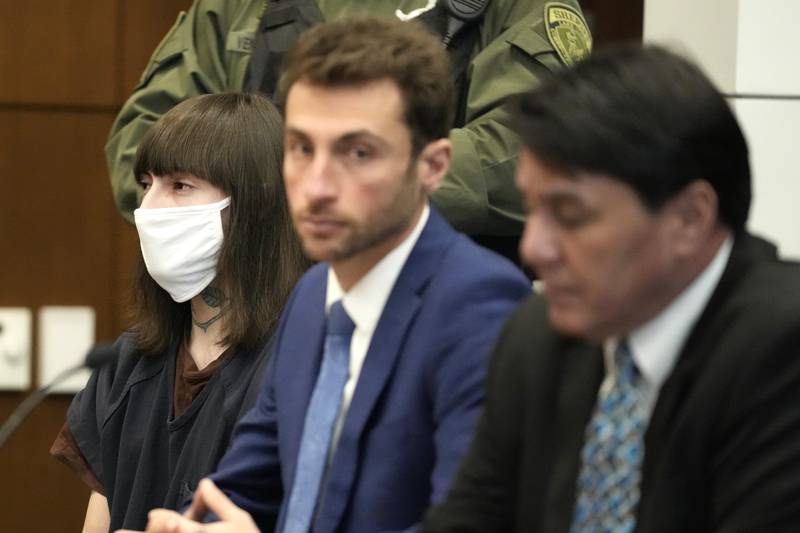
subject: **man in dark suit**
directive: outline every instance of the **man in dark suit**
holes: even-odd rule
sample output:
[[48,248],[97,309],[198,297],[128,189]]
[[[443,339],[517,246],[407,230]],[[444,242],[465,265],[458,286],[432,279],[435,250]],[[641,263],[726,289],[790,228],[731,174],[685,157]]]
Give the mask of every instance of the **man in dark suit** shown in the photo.
[[211,479],[250,517],[215,506],[213,485],[203,484],[185,518],[163,511],[152,513],[148,531],[173,530],[171,524],[194,531],[206,508],[217,511],[230,529],[293,532],[370,532],[408,529],[419,521],[429,504],[443,499],[472,435],[483,394],[488,354],[506,317],[530,289],[530,284],[515,266],[452,230],[426,200],[448,170],[452,148],[447,136],[452,115],[452,85],[447,56],[435,37],[414,24],[376,19],[352,19],[318,26],[305,35],[289,55],[282,87],[285,97],[285,183],[294,224],[308,255],[320,262],[302,278],[286,306],[275,337],[274,354],[256,407],[239,422],[232,447]]
[[545,300],[531,298],[519,307],[501,334],[490,367],[486,404],[473,441],[445,503],[427,514],[425,532],[710,531],[800,531],[800,265],[778,260],[775,247],[745,231],[751,195],[747,146],[736,120],[721,95],[695,66],[664,49],[629,47],[599,53],[519,101],[519,128],[524,145],[516,178],[529,210],[520,253],[540,277]]

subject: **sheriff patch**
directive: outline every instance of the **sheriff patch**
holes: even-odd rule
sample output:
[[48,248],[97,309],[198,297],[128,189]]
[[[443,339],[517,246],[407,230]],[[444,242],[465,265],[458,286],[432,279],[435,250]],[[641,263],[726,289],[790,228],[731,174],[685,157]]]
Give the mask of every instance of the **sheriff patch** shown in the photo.
[[565,65],[570,66],[585,58],[590,54],[592,47],[592,37],[587,25],[581,13],[572,6],[555,2],[545,4],[545,24],[548,39],[556,52]]

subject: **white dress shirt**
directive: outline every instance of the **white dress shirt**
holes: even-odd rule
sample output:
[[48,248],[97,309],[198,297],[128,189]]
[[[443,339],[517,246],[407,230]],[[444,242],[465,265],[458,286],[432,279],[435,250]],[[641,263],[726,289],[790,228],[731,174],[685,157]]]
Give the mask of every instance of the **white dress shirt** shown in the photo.
[[[637,367],[643,378],[647,412],[651,414],[654,407],[661,387],[671,372],[690,332],[709,300],[721,277],[729,258],[733,242],[729,236],[720,247],[714,258],[700,275],[664,309],[655,317],[628,335],[628,344]],[[606,375],[601,388],[601,394],[609,389],[613,382],[615,369],[614,356],[619,339],[614,337],[604,342],[604,356]]]
[[416,225],[410,234],[397,246],[386,255],[371,269],[348,291],[344,292],[332,268],[328,269],[326,300],[326,315],[333,303],[341,299],[343,306],[355,325],[350,346],[349,376],[344,388],[339,412],[335,426],[329,453],[329,460],[333,456],[347,412],[349,408],[372,337],[385,305],[398,277],[421,233],[429,216],[429,208],[426,204]]

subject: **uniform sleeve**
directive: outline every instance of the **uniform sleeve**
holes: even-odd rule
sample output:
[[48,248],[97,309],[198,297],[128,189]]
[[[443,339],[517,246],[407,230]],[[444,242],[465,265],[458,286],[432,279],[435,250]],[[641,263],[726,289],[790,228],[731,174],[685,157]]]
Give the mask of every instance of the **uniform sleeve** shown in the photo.
[[[433,203],[455,228],[470,235],[520,235],[523,221],[521,202],[513,181],[518,142],[510,127],[512,117],[503,103],[510,96],[530,91],[552,72],[564,66],[547,36],[544,19],[546,3],[539,0],[497,0],[490,3],[484,18],[481,34],[481,49],[468,66],[469,86],[467,90],[464,127],[451,130],[450,138],[455,149],[452,166],[441,187],[432,197]],[[579,9],[574,2],[565,2]]]
[[173,26],[155,50],[135,90],[123,106],[114,123],[105,147],[106,158],[114,199],[118,209],[127,220],[132,221],[132,212],[138,205],[138,193],[132,170],[132,166],[138,144],[143,135],[156,120],[174,105],[191,96],[224,91],[236,83],[240,84],[249,55],[250,42],[264,4],[264,0],[196,0],[187,12],[181,12]]

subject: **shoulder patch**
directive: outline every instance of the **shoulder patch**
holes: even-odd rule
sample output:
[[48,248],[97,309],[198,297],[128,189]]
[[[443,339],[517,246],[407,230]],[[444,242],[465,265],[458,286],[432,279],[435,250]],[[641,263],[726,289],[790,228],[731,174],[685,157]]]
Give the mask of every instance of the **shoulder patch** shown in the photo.
[[572,6],[557,2],[550,2],[545,5],[545,26],[548,39],[561,60],[565,65],[570,66],[585,58],[590,54],[592,47],[592,38],[586,22],[581,13]]

